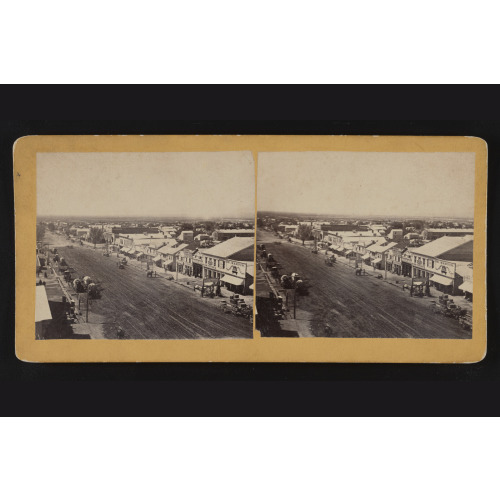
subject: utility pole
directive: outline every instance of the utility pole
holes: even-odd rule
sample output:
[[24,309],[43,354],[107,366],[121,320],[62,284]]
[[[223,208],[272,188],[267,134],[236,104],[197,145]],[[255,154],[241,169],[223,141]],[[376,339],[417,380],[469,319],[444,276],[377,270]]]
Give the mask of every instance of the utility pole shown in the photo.
[[178,281],[178,263],[176,259],[176,281]]
[[384,256],[385,269],[385,278],[383,279],[387,279],[387,256],[385,256],[383,255],[385,254],[381,254]]
[[294,292],[294,300],[293,304],[294,308],[293,318],[296,319],[296,298],[297,290],[295,287]]
[[246,291],[246,277],[247,271],[246,273],[247,265],[245,264],[244,276],[243,281],[243,295],[245,295]]
[[86,323],[88,323],[88,319],[89,303],[89,294],[87,290],[86,307]]

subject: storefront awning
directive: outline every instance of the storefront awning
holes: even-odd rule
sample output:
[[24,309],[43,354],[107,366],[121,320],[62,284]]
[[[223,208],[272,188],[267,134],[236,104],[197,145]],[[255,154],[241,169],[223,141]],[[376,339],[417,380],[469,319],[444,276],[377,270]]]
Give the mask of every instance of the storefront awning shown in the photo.
[[435,274],[430,278],[430,279],[436,283],[442,284],[443,285],[448,286],[452,285],[452,279]]
[[144,255],[144,253],[143,252],[139,252],[137,255],[137,259],[138,258]]
[[235,277],[236,276],[226,275],[220,280],[227,283],[239,286],[243,285],[243,279]]
[[52,316],[49,304],[45,286],[36,286],[35,307],[35,323],[43,321],[51,320]]
[[254,290],[254,285],[252,284],[248,287],[250,290]]
[[377,264],[381,262],[382,260],[382,258],[377,258],[373,260],[372,259],[372,264]]
[[157,257],[152,260],[156,263],[161,261],[162,259],[161,257]]
[[366,253],[362,256],[363,261],[364,260],[370,258],[370,253],[368,252]]
[[458,288],[461,290],[472,294],[473,292],[473,286],[472,282],[466,281],[468,282],[463,282]]

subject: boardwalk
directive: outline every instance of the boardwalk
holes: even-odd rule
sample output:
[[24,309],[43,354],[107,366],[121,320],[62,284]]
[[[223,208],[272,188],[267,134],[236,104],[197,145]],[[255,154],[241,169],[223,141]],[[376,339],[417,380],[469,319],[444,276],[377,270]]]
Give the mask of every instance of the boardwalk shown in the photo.
[[[299,297],[297,319],[307,318],[313,335],[318,336],[345,337],[395,338],[458,339],[470,338],[471,334],[461,328],[456,320],[432,313],[430,309],[430,299],[411,297],[400,288],[377,279],[372,276],[355,276],[353,268],[339,262],[328,268],[324,263],[324,255],[311,253],[309,248],[283,241],[278,244],[276,238],[269,233],[262,232],[258,235],[257,242],[264,242],[268,250],[282,266],[282,273],[288,274],[296,272],[305,279],[309,287],[309,295]],[[326,324],[331,328],[331,332],[325,333]]]

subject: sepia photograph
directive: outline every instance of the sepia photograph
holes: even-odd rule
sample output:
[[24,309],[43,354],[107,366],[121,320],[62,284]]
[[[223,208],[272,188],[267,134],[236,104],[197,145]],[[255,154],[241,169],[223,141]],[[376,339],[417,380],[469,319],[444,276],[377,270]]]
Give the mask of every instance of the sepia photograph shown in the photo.
[[257,216],[256,326],[263,337],[399,338],[414,339],[472,339],[475,153],[319,152],[265,152],[258,155]]
[[252,153],[241,152],[116,153],[36,153],[36,260],[35,335],[37,340],[65,339],[247,339],[253,336],[253,298],[255,222],[255,169]]

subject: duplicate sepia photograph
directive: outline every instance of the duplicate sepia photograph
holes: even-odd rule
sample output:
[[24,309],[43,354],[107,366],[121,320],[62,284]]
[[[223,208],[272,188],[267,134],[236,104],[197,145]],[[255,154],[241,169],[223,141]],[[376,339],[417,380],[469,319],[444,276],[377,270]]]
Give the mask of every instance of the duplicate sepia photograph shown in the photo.
[[37,153],[36,168],[37,224],[36,229],[36,268],[35,335],[37,340],[60,339],[211,339],[253,338],[253,279],[254,273],[255,169],[252,154],[248,152],[123,153]]
[[395,338],[418,339],[472,339],[472,329],[475,153],[324,152],[258,153],[257,207],[256,327],[263,337]]

